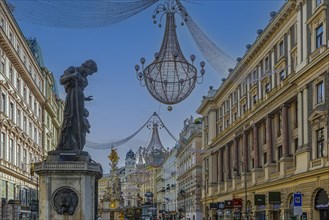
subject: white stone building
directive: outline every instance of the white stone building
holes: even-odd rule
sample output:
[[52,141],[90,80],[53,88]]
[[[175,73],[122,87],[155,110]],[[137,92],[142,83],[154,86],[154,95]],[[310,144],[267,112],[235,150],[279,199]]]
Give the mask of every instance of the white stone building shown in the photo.
[[[35,55],[41,55],[37,44],[36,40],[26,40],[10,11],[5,1],[0,1],[0,198],[2,199],[0,205],[0,219],[20,219],[30,218],[37,215],[38,209],[38,176],[31,176],[32,163],[39,161],[46,155],[47,150],[53,149],[57,142],[61,121],[63,105],[54,89],[56,83],[51,73],[44,67],[41,56],[37,59]],[[50,110],[49,105],[52,106]],[[49,139],[49,146],[47,143]]]

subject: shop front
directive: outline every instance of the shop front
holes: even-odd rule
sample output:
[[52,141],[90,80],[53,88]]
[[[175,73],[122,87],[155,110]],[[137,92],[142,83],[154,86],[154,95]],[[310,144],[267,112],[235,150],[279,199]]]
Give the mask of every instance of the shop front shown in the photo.
[[329,200],[328,195],[326,191],[322,189],[320,189],[317,193],[315,197],[314,206],[316,218],[317,218],[320,220],[328,220],[329,218]]

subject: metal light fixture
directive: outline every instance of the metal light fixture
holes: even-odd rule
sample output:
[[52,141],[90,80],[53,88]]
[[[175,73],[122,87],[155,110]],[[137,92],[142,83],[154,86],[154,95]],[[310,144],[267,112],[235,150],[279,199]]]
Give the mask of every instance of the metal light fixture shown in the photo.
[[[159,52],[155,53],[153,62],[145,67],[145,58],[140,59],[141,65],[141,69],[139,65],[135,65],[135,67],[137,78],[140,82],[142,86],[146,86],[151,95],[160,102],[169,105],[179,103],[189,96],[193,90],[196,82],[202,83],[205,72],[205,62],[200,62],[201,69],[198,77],[196,67],[193,65],[196,57],[192,54],[190,57],[192,63],[189,63],[182,53],[178,40],[176,32],[176,27],[175,14],[178,14],[182,18],[181,25],[183,25],[187,20],[187,14],[180,4],[177,4],[175,0],[167,0],[167,1],[157,6],[152,17],[156,25],[157,22],[156,18],[159,17],[159,27],[161,27],[161,21],[163,16],[166,15],[166,25],[162,45]],[[198,82],[198,78],[202,78],[200,82]]]
[[145,164],[143,155],[144,151],[144,148],[140,147],[139,148],[136,153],[136,162],[135,169],[129,176],[129,182],[133,183],[134,184],[139,185],[144,183],[147,182],[150,176],[150,174],[145,168]]

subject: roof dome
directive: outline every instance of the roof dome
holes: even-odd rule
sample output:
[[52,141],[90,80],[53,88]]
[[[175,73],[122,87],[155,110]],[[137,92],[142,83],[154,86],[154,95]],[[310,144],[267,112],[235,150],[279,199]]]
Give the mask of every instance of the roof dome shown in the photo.
[[126,156],[126,160],[129,159],[135,159],[135,155],[133,151],[132,150],[131,148],[127,153]]

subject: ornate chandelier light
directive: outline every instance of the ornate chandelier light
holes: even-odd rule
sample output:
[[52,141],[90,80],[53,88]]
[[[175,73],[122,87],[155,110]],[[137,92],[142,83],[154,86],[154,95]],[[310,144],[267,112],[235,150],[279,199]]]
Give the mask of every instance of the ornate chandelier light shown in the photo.
[[[155,53],[153,62],[145,67],[145,58],[140,59],[141,65],[141,69],[139,65],[135,65],[135,67],[137,78],[140,82],[142,86],[146,86],[151,95],[160,102],[169,105],[179,103],[189,96],[193,90],[196,82],[202,83],[205,72],[204,65],[205,67],[205,62],[200,62],[201,69],[198,77],[196,67],[193,65],[195,60],[195,55],[191,55],[190,58],[192,63],[189,63],[182,53],[178,40],[176,32],[176,27],[175,14],[178,14],[182,18],[181,25],[183,25],[187,20],[188,15],[179,2],[174,0],[168,0],[162,4],[159,4],[155,10],[153,15],[154,23],[157,24],[157,17],[159,17],[159,27],[161,27],[161,21],[164,15],[166,16],[166,25],[162,44],[159,52]],[[201,78],[201,82],[198,82],[198,78]]]
[[145,183],[149,178],[150,174],[149,173],[145,168],[145,164],[143,156],[144,151],[145,150],[141,147],[140,146],[135,155],[136,159],[136,162],[135,169],[129,176],[129,182],[138,185]]
[[162,166],[166,159],[168,154],[168,152],[163,146],[159,137],[158,127],[162,128],[163,127],[163,123],[161,121],[158,117],[156,113],[154,113],[154,115],[153,122],[147,125],[148,128],[152,128],[152,135],[150,140],[148,144],[143,153],[143,157],[145,161],[146,165],[157,168]]

